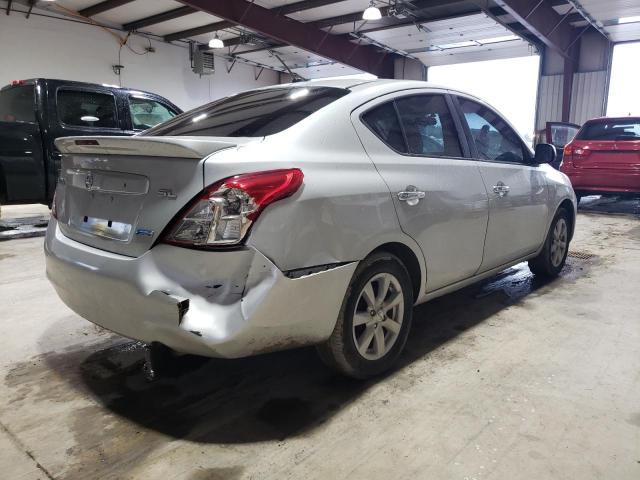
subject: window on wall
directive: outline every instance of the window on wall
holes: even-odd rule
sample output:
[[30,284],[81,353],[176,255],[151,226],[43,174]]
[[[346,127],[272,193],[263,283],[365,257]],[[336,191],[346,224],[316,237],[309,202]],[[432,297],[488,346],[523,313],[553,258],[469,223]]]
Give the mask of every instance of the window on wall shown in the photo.
[[613,117],[630,116],[640,116],[640,89],[638,86],[638,78],[640,78],[640,64],[638,60],[640,57],[640,42],[634,43],[615,45],[613,52],[611,80],[610,80],[607,116]]

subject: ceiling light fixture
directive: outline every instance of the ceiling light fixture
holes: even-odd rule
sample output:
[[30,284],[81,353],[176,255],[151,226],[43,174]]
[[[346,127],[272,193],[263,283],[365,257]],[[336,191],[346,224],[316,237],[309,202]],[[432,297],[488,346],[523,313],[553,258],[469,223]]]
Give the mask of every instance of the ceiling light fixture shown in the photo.
[[219,49],[224,48],[224,42],[218,36],[217,32],[216,31],[214,38],[210,40],[208,46],[213,49]]
[[618,19],[618,24],[634,23],[639,22],[640,22],[640,15],[638,16],[636,16],[622,17]]
[[518,40],[521,38],[515,35],[504,35],[506,36],[501,36],[484,39],[480,39],[476,41],[483,45],[487,44],[507,42],[512,41]]
[[369,7],[363,12],[362,19],[367,21],[372,20],[378,20],[382,18],[382,15],[380,9],[375,6],[373,0],[371,0]]

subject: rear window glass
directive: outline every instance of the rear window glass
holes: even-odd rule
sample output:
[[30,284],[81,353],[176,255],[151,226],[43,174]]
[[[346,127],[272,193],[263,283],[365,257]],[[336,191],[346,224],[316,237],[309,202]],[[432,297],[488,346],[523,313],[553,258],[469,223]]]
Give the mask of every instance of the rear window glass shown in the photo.
[[332,102],[349,93],[346,89],[327,87],[290,87],[251,91],[229,97],[182,114],[143,133],[144,136],[211,136],[234,137],[259,137],[278,133],[292,126]]
[[371,109],[362,116],[363,122],[385,143],[390,147],[395,150],[402,153],[407,153],[407,149],[402,129],[393,101],[392,101]]
[[78,90],[65,89],[57,91],[57,108],[60,121],[66,125],[71,126],[105,128],[117,128],[117,122],[115,98],[112,94]]
[[26,85],[13,87],[0,91],[0,121],[7,122],[35,122],[35,113],[34,90],[33,85]]
[[598,122],[593,122],[585,124],[576,137],[579,140],[608,140],[612,141],[619,140],[640,140],[640,119],[631,119],[627,121],[621,120]]

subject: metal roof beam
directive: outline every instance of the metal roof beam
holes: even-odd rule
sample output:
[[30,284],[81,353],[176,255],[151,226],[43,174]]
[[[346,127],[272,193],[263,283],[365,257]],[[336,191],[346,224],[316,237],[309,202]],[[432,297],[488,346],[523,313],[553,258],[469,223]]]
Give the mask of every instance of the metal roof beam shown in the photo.
[[[338,3],[342,0],[303,0],[301,1],[276,7],[270,10],[278,15],[285,15],[333,4]],[[233,25],[226,22],[218,22],[173,33],[165,36],[165,41],[173,41],[188,38],[195,36],[209,33],[228,28]],[[192,14],[198,10],[190,6],[181,7],[181,8],[188,8]],[[126,26],[137,23],[132,21],[130,24],[125,25],[125,29],[131,29]],[[144,26],[148,26],[159,22],[147,23]],[[138,22],[151,19],[151,16],[146,19],[143,19]]]
[[183,6],[175,9],[157,14],[124,24],[123,27],[126,30],[136,30],[166,21],[167,21],[182,17],[197,11],[190,6]]
[[135,0],[106,0],[81,10],[77,12],[86,17],[91,17],[99,14],[133,2]]
[[[439,14],[437,15],[431,14],[419,16],[414,18],[399,19],[394,23],[379,24],[378,22],[372,22],[371,25],[375,25],[370,28],[363,28],[357,31],[361,34],[366,34],[411,25],[426,23],[436,21],[448,20],[482,12],[477,6],[469,5],[462,10],[457,11],[455,14]],[[251,53],[276,48],[280,48],[287,45],[281,44],[268,47],[261,47],[243,52],[239,52],[236,54]],[[350,33],[335,35],[347,39],[352,38]],[[316,22],[310,22],[312,25]],[[343,18],[341,17],[333,17],[336,18]]]
[[253,3],[243,0],[228,1],[224,0],[180,0],[180,2],[259,33],[279,42],[298,47],[334,61],[383,77],[389,78],[393,77],[393,62],[395,55],[380,51],[373,46],[355,44],[344,38],[332,35],[315,27],[278,14],[270,10]]
[[545,45],[565,57],[569,56],[567,51],[576,37],[576,33],[567,20],[568,16],[564,16],[557,13],[551,5],[545,2],[533,2],[529,0],[496,0],[497,5],[506,11],[532,35]]

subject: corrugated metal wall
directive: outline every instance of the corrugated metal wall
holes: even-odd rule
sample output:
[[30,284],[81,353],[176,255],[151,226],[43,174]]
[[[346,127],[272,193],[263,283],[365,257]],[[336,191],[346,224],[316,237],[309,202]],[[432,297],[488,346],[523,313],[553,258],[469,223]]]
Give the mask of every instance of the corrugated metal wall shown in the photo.
[[[587,120],[604,115],[604,111],[607,76],[607,71],[575,73],[573,83],[570,122],[581,125]],[[540,76],[538,108],[536,123],[536,130],[544,129],[547,121],[562,121],[563,75]]]
[[540,130],[545,128],[546,122],[551,121],[561,121],[562,115],[562,97],[563,75],[548,75],[540,77],[539,92],[536,126],[536,130]]
[[574,77],[572,95],[570,119],[571,122],[581,125],[586,121],[592,118],[599,117],[604,115],[604,110],[607,75],[607,71],[596,71],[592,72],[575,73]]

